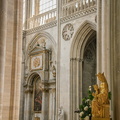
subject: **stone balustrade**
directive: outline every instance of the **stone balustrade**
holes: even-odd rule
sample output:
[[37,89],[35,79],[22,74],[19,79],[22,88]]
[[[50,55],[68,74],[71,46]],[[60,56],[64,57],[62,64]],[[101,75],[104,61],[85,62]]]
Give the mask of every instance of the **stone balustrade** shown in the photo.
[[43,25],[51,22],[55,20],[56,20],[56,9],[52,9],[54,10],[51,10],[47,12],[37,15],[35,15],[27,20],[27,29],[29,29]]
[[[89,10],[96,7],[97,1],[98,0],[61,0],[61,14],[60,12],[61,18],[66,18],[64,17],[70,16],[75,14],[84,12],[84,14],[87,14],[87,10]],[[41,14],[35,15],[32,17],[27,19],[27,29],[31,29],[37,27],[51,22],[56,20],[56,14],[57,10],[56,9],[52,9],[54,10],[51,10],[47,12]]]
[[97,0],[62,0],[62,17],[69,16],[70,15],[81,11],[87,9],[96,5]]

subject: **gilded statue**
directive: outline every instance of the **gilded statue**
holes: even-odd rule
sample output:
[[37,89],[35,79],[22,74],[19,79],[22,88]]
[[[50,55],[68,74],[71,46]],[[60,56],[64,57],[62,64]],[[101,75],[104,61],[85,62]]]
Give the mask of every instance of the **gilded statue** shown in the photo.
[[91,94],[95,97],[94,98],[92,101],[92,120],[98,120],[98,118],[105,120],[109,120],[110,119],[109,116],[109,106],[108,91],[109,93],[108,85],[107,81],[104,75],[104,73],[98,73],[97,76],[98,78],[101,82],[99,88],[97,84],[95,85],[93,85],[93,87],[95,91],[96,92],[94,92]]

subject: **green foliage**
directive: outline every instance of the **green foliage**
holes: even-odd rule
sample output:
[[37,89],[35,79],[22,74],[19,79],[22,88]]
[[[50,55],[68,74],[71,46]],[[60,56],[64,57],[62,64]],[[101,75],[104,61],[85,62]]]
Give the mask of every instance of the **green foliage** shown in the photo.
[[88,91],[88,96],[82,99],[82,103],[79,107],[80,111],[80,118],[82,118],[82,119],[86,117],[87,116],[89,116],[90,118],[91,114],[91,101],[92,101],[94,97],[93,98],[92,93],[89,89]]
[[[81,119],[84,119],[86,117],[92,117],[91,110],[91,103],[94,98],[94,96],[92,94],[91,88],[89,91],[88,89],[88,96],[82,99],[82,103],[83,104],[79,105],[79,111],[76,113],[79,113]],[[108,95],[109,100],[111,100],[111,92],[109,92]]]

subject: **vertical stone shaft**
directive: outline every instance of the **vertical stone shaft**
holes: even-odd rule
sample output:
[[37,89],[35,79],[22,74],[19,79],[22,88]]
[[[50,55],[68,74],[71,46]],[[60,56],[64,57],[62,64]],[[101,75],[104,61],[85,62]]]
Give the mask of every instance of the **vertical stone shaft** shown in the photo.
[[6,27],[7,29],[7,1],[5,0],[1,0],[0,3],[0,120],[2,120],[2,113],[3,103],[2,105],[3,98],[3,94],[4,86],[3,88],[4,84],[4,77],[5,63],[5,56],[6,42],[6,36],[5,38],[7,30]]
[[49,91],[48,90],[44,90],[42,94],[43,94],[42,97],[42,110],[43,120],[48,120],[48,118],[49,108],[48,110],[49,106],[48,100],[49,98]]
[[105,75],[107,79],[107,81],[110,87],[110,1],[108,1],[102,0],[102,17],[101,15],[102,19],[102,29],[101,33],[102,31],[102,36],[101,41],[102,39],[101,43],[101,47],[102,53],[101,51],[102,55],[102,72],[105,72]]
[[18,120],[19,118],[19,111],[20,93],[20,89],[21,71],[21,57],[22,37],[21,39],[22,33],[22,0],[15,1],[13,0],[1,0],[0,3],[0,26],[0,53],[1,57],[0,62],[0,120]]
[[109,1],[99,0],[97,2],[97,10],[98,8],[97,15],[97,73],[100,72],[104,72],[106,77],[108,81],[109,87],[110,85],[110,3]]

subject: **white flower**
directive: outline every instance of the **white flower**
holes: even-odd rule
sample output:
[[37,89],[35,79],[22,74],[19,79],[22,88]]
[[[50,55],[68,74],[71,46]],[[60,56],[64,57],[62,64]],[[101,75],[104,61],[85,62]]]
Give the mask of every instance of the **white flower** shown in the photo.
[[85,109],[83,110],[87,111],[88,110],[88,106],[87,106],[83,108]]
[[85,113],[84,112],[80,112],[80,117],[83,117],[81,116]]
[[86,115],[85,120],[89,120],[89,116],[87,116]]
[[89,91],[91,91],[91,86],[89,86]]
[[87,99],[86,102],[89,102],[90,100],[91,99]]

